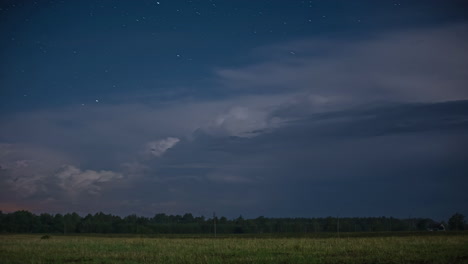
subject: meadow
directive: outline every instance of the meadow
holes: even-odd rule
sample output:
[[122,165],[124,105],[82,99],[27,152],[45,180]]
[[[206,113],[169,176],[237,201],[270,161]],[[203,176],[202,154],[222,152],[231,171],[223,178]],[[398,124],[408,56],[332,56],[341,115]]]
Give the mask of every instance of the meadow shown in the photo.
[[41,239],[42,235],[0,235],[0,259],[2,264],[17,263],[169,263],[357,263],[468,263],[468,233],[432,233],[399,234],[341,234],[340,237],[323,235],[279,236],[262,235],[252,236],[233,235],[213,238],[208,236],[189,236],[139,237],[135,236],[53,235],[46,239]]

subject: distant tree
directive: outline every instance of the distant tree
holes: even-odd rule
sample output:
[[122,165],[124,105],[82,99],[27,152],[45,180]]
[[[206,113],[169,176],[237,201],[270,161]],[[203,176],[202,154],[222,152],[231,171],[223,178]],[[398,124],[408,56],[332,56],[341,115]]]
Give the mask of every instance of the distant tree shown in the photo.
[[64,233],[73,233],[77,232],[77,227],[80,221],[81,221],[81,217],[76,213],[75,212],[71,214],[68,214],[70,213],[64,215],[63,220],[64,218]]
[[434,224],[432,220],[430,219],[419,219],[416,224],[418,230],[423,231],[423,230],[427,230],[429,227],[430,226]]
[[194,218],[192,214],[191,213],[187,213],[183,215],[182,218],[181,222],[184,223],[192,223],[194,222]]
[[54,232],[63,233],[64,233],[65,229],[64,220],[63,215],[59,214],[56,214],[53,219],[53,228]]
[[95,232],[92,230],[93,226],[93,216],[90,214],[88,214],[81,220],[77,227],[77,231],[80,233],[90,233]]
[[43,213],[39,216],[40,226],[41,227],[39,231],[39,232],[46,233],[54,232],[53,226],[54,224],[54,217],[51,215],[47,213]]
[[465,222],[464,217],[463,215],[459,213],[456,213],[448,220],[449,230],[464,230]]
[[219,223],[222,224],[227,224],[228,221],[226,217],[222,216],[219,220]]
[[329,217],[326,218],[324,222],[324,231],[329,232],[336,232],[337,228],[337,219],[329,216]]
[[156,214],[152,219],[153,222],[161,224],[163,223],[167,223],[169,222],[169,218],[166,214],[162,213],[158,213],[160,214]]
[[[189,213],[182,215],[175,215],[157,214],[151,218],[143,217],[133,214],[123,218],[100,212],[93,215],[89,214],[84,217],[74,213],[52,215],[44,213],[38,216],[26,211],[7,213],[0,211],[0,232],[17,233],[109,233],[137,233],[141,234],[158,233],[162,234],[177,233],[213,233],[213,218],[206,218],[202,216],[195,217]],[[338,219],[333,217],[321,218],[269,218],[261,216],[254,219],[245,219],[241,216],[230,220],[221,215],[217,221],[217,233],[221,234],[234,233],[269,233],[314,232],[337,232]],[[339,221],[340,232],[385,231],[407,231],[412,226],[416,229],[423,230],[435,222],[431,219],[416,218],[406,219],[401,219],[382,217],[357,217],[351,218],[341,217]],[[456,213],[449,221],[449,225],[443,224],[453,230],[459,230],[468,229],[463,215]]]
[[0,211],[0,232],[5,232],[5,220],[4,222],[5,216],[1,210]]
[[242,216],[241,214],[235,221],[236,224],[240,225],[244,224],[245,221],[243,217]]
[[28,211],[22,210],[21,211],[17,211],[12,214],[12,220],[11,218],[12,224],[12,232],[18,232],[23,233],[32,232],[34,228],[35,220],[34,222],[35,215],[34,215]]

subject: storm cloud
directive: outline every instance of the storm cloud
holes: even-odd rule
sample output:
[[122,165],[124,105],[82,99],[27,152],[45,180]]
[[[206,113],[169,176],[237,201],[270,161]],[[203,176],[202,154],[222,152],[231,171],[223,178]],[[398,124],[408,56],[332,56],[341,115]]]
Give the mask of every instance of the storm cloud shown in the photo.
[[[386,215],[400,217],[411,215],[443,218],[456,211],[467,210],[463,202],[467,200],[468,98],[468,26],[464,21],[369,32],[358,36],[303,36],[251,47],[237,63],[211,64],[209,73],[202,80],[174,85],[171,91],[160,91],[157,86],[116,93],[100,99],[93,95],[93,103],[75,102],[1,113],[0,118],[0,195],[2,208],[24,208],[39,212],[102,211],[119,214],[135,213],[152,216],[155,212],[209,214],[214,211],[227,216],[325,216],[329,215],[372,216]],[[187,56],[175,58],[190,61]]]

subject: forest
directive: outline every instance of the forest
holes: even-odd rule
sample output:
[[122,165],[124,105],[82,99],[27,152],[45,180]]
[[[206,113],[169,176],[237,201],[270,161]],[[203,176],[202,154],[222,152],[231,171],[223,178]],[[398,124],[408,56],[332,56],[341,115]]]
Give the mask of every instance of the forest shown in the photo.
[[263,233],[301,233],[324,232],[373,232],[438,230],[441,224],[451,230],[465,230],[466,224],[463,215],[456,213],[448,220],[448,224],[440,223],[428,218],[415,218],[399,219],[391,217],[342,217],[306,218],[269,218],[261,216],[253,219],[245,219],[241,216],[233,219],[228,219],[224,216],[208,218],[201,216],[193,216],[190,212],[183,215],[167,215],[163,213],[156,214],[152,217],[138,216],[134,214],[124,217],[100,212],[95,214],[89,214],[85,216],[81,216],[76,213],[58,214],[43,213],[38,215],[22,210],[10,213],[4,213],[0,210],[0,233],[97,233],[108,234],[112,233],[131,234],[191,234],[216,233],[220,234]]

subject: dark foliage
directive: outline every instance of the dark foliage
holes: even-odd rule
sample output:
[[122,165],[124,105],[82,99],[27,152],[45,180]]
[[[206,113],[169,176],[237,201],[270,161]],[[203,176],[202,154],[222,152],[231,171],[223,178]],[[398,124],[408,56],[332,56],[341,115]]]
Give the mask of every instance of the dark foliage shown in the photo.
[[58,214],[53,215],[45,213],[38,215],[33,214],[27,211],[19,211],[4,214],[0,210],[0,232],[5,233],[98,233],[106,234],[115,233],[150,234],[192,234],[213,233],[215,221],[217,234],[250,233],[302,233],[325,232],[373,232],[396,231],[420,231],[427,230],[437,222],[423,218],[401,219],[385,217],[351,218],[347,217],[341,218],[330,217],[322,218],[268,218],[261,216],[254,219],[245,219],[241,216],[230,220],[225,217],[207,218],[202,216],[196,217],[191,214],[177,215],[167,215],[160,212],[153,217],[145,217],[134,215],[122,217],[100,212],[92,215],[81,216],[75,213],[69,213],[64,215]]
[[448,223],[450,231],[451,230],[464,230],[465,224],[465,222],[464,215],[463,215],[459,213],[455,213],[449,220]]

